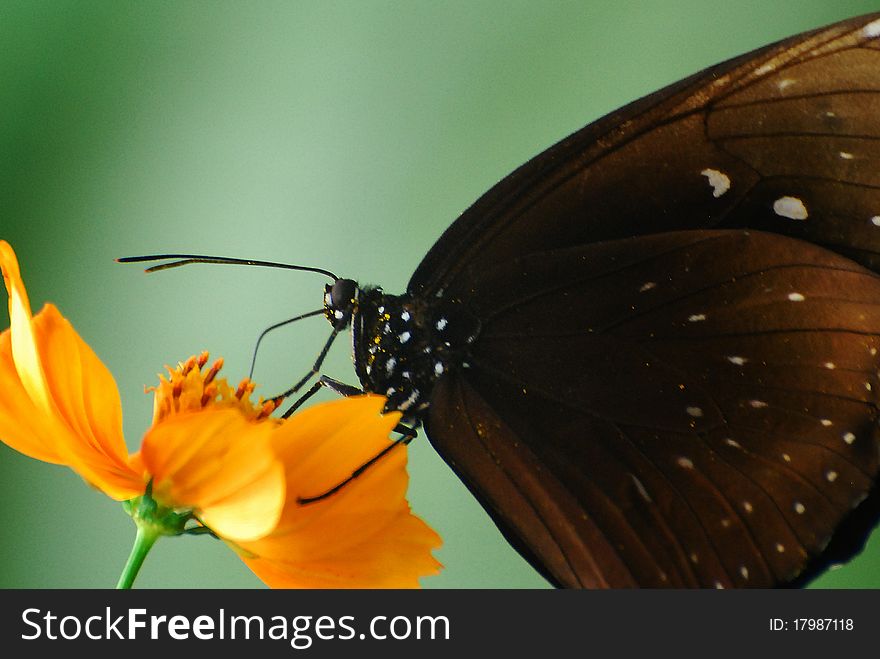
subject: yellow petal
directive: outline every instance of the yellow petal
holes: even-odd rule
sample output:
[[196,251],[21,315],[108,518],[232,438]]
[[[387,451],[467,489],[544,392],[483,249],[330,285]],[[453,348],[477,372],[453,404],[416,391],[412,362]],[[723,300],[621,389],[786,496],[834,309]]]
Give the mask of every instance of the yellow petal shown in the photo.
[[48,389],[42,369],[31,324],[31,310],[28,298],[20,273],[19,265],[15,254],[8,242],[0,240],[0,267],[9,298],[9,314],[12,337],[12,352],[14,363],[23,387],[38,408],[47,415],[53,412],[49,398]]
[[57,464],[65,461],[56,446],[57,436],[57,428],[53,421],[54,417],[47,415],[37,407],[22,385],[12,357],[11,334],[8,329],[0,333],[0,411],[0,439],[12,448],[35,459]]
[[273,438],[276,449],[286,466],[287,500],[278,527],[265,538],[241,545],[248,555],[242,558],[260,578],[272,587],[323,588],[417,588],[419,577],[437,573],[440,566],[430,553],[442,543],[436,533],[411,513],[405,495],[408,482],[405,445],[397,446],[336,493],[320,501],[303,505],[296,500],[319,495],[345,480],[352,472],[390,444],[389,434],[400,418],[399,414],[380,415],[385,399],[377,396],[362,396],[314,406],[290,419],[277,430]]
[[273,423],[257,423],[249,421],[237,408],[207,408],[200,411],[171,416],[153,427],[146,435],[138,458],[153,479],[153,497],[166,506],[193,510],[219,536],[234,541],[243,541],[261,537],[276,527],[284,503],[285,487],[283,466],[276,457],[272,444]]
[[53,305],[47,304],[35,317],[31,317],[31,309],[15,255],[8,243],[0,240],[0,267],[9,296],[10,328],[0,336],[0,384],[3,388],[3,399],[0,403],[0,438],[15,449],[36,458],[69,466],[91,484],[117,499],[128,499],[143,492],[142,476],[129,465],[121,427],[121,410],[117,389],[109,372]]

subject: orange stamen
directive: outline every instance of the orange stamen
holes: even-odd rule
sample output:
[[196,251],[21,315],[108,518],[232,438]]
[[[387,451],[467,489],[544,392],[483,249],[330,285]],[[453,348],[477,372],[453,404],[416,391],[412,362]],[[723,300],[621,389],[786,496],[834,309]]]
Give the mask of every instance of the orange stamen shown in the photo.
[[[209,371],[206,375],[204,380],[204,384],[207,385],[211,383],[214,379],[222,367],[224,362],[222,358],[218,358],[211,367]],[[207,353],[203,353],[203,355],[207,355]]]

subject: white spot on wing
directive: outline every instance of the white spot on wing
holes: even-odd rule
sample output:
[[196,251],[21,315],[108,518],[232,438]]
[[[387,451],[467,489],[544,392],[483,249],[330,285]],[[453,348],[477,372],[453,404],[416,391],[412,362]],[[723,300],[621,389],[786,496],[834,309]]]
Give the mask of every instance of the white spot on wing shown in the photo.
[[441,331],[445,329],[448,323],[448,322],[446,318],[440,318],[437,322],[435,326],[438,331]]
[[802,294],[797,292],[793,292],[788,295],[788,299],[791,301],[796,302],[804,301],[806,297]]
[[735,448],[741,449],[742,447],[737,441],[730,438],[728,438],[723,441],[727,444],[727,445],[732,447]]
[[791,457],[790,455],[786,453],[782,453],[782,457],[785,462],[790,463],[791,461]]
[[822,365],[827,369],[832,370],[836,368],[836,365],[832,362],[826,362]]
[[404,332],[400,334],[398,338],[399,338],[400,343],[403,344],[407,342],[411,337],[411,335],[409,331],[404,331]]
[[707,178],[710,185],[713,189],[713,195],[715,198],[719,198],[729,190],[731,182],[729,177],[719,170],[707,168],[701,171],[701,174]]
[[705,321],[707,317],[705,314],[694,314],[690,316],[689,316],[688,320],[691,322],[696,322]]
[[846,160],[851,160],[855,157],[852,153],[844,151],[840,151],[839,154],[840,158]]
[[784,545],[780,543],[776,543],[775,547],[777,552],[780,553],[784,553],[785,551],[785,547]]
[[775,67],[772,63],[768,63],[763,65],[754,71],[754,76],[762,76],[767,74],[773,71]]
[[833,482],[837,479],[838,475],[837,471],[831,470],[830,470],[826,472],[825,476],[827,481],[829,482]]
[[820,424],[823,426],[828,427],[832,425],[832,421],[829,419],[820,419]]
[[780,91],[784,90],[797,82],[796,80],[789,78],[784,78],[777,83],[777,86]]
[[863,35],[867,38],[875,38],[880,36],[880,18],[871,22],[864,26],[863,31]]
[[639,292],[645,292],[652,289],[656,287],[656,283],[654,282],[646,282],[640,287]]
[[753,512],[753,508],[752,504],[748,501],[744,501],[743,504],[743,508],[747,513],[751,513]]
[[804,505],[800,502],[799,501],[795,501],[793,506],[794,510],[797,514],[802,514],[804,513],[806,509]]
[[799,198],[788,196],[783,196],[774,201],[773,205],[773,209],[776,214],[780,216],[795,220],[805,220],[808,216],[808,212],[803,202]]
[[698,418],[703,416],[703,412],[701,408],[696,406],[686,407],[687,414],[694,418]]
[[638,478],[635,475],[631,474],[630,475],[640,495],[647,503],[652,503],[652,500],[650,496],[644,486]]
[[689,458],[685,457],[679,457],[677,460],[677,464],[681,467],[685,469],[693,469],[693,462]]
[[740,569],[740,573],[744,579],[748,580],[749,576],[749,572],[747,567],[745,566],[741,566]]
[[746,358],[739,356],[728,356],[727,359],[733,364],[741,366],[745,364],[747,360]]
[[842,435],[843,440],[846,444],[851,445],[857,437],[851,432],[847,432]]
[[752,408],[759,409],[765,408],[769,405],[764,401],[758,400],[751,400],[750,399],[749,404]]
[[880,227],[880,215],[875,215],[870,218],[871,223],[875,226]]
[[409,312],[407,311],[403,311],[400,315],[400,319],[405,322],[410,320],[411,316]]

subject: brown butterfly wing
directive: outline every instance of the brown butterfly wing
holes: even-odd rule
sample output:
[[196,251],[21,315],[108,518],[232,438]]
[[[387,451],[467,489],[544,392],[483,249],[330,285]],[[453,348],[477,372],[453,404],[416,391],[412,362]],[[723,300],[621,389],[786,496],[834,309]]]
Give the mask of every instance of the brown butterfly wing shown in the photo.
[[832,251],[762,232],[692,231],[616,240],[528,255],[490,266],[473,283],[468,303],[484,322],[468,364],[437,384],[427,422],[427,435],[524,554],[557,584],[568,586],[767,586],[791,583],[823,551],[838,524],[867,495],[877,474],[877,351],[880,346],[880,278]]
[[637,235],[685,229],[750,227],[797,237],[832,248],[875,270],[880,262],[880,12],[793,37],[706,70],[629,105],[576,132],[522,166],[491,189],[450,226],[416,270],[409,285],[410,292],[427,296],[441,290],[463,295],[485,261],[505,261],[527,253]]

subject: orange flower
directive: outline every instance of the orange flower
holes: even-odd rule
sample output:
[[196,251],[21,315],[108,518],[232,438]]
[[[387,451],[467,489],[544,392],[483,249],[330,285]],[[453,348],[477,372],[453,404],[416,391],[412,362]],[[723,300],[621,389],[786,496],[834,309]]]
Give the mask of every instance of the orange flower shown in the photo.
[[0,332],[0,441],[35,459],[69,466],[90,484],[125,504],[139,526],[139,537],[210,531],[230,544],[262,580],[272,587],[418,587],[418,577],[437,573],[440,566],[430,554],[440,543],[438,535],[410,512],[405,496],[407,485],[405,446],[397,446],[334,494],[310,503],[299,502],[332,489],[386,446],[399,414],[380,415],[384,399],[377,396],[358,397],[315,406],[285,421],[269,417],[274,404],[252,405],[253,384],[246,380],[235,390],[217,375],[222,362],[203,372],[207,354],[178,365],[155,389],[154,419],[138,453],[129,455],[123,438],[119,394],[111,374],[53,305],[48,304],[33,317],[14,251],[0,240],[0,267],[9,296],[10,329]]

